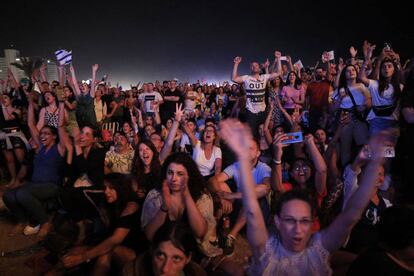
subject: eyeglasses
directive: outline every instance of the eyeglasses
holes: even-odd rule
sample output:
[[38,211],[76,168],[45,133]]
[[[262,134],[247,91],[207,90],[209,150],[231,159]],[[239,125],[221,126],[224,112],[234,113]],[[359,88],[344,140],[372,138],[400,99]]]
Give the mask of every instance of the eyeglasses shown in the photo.
[[310,226],[313,222],[313,220],[309,218],[306,218],[298,220],[294,218],[290,217],[286,218],[281,218],[281,220],[285,223],[290,226],[294,226],[298,224],[302,226]]
[[306,172],[310,170],[310,168],[306,165],[298,165],[300,166],[295,166],[293,169],[293,170],[298,172],[299,171],[302,169],[305,173]]

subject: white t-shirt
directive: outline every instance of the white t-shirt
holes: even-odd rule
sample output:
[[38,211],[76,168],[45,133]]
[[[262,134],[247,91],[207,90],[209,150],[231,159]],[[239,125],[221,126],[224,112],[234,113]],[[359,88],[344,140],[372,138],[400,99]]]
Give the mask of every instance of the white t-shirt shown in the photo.
[[193,159],[196,163],[197,164],[201,174],[204,176],[206,176],[210,175],[214,173],[214,167],[216,159],[222,159],[222,153],[220,148],[215,146],[213,146],[213,150],[210,159],[206,158],[204,150],[201,147],[201,143],[202,142],[198,141],[196,146],[193,149]]
[[[262,162],[258,161],[257,165],[253,168],[252,173],[253,178],[256,184],[262,184],[265,177],[266,178],[271,177],[271,168],[266,164]],[[239,173],[240,169],[240,165],[239,162],[236,162],[226,168],[223,172],[230,178],[234,179],[238,188],[239,190],[240,188],[240,177]]]
[[[349,87],[349,91],[353,96],[354,99],[357,106],[364,105],[365,105],[365,96],[361,90],[357,87]],[[340,104],[340,108],[348,109],[353,108],[353,103],[351,99],[347,94],[346,96],[342,98],[342,100]],[[332,99],[338,99],[340,98],[340,94],[345,93],[345,89],[341,88],[339,91],[337,88],[332,96]]]
[[253,113],[257,113],[265,111],[266,107],[265,98],[265,91],[267,82],[270,77],[270,74],[263,74],[257,79],[249,75],[245,75],[241,76],[246,94],[246,107],[249,111]]
[[140,94],[138,98],[139,100],[144,102],[144,112],[155,112],[155,111],[153,107],[153,102],[156,101],[162,101],[163,99],[160,93],[154,91],[152,92],[147,92]]
[[[394,89],[391,83],[386,90],[384,90],[382,96],[380,95],[379,88],[379,82],[376,80],[369,80],[369,84],[368,89],[370,92],[372,99],[372,105],[375,106],[393,105],[394,101],[393,97],[394,93]],[[398,120],[399,114],[399,110],[400,109],[396,108],[391,116],[382,116],[380,117],[375,115],[374,110],[373,112],[372,108],[367,117],[367,120],[371,120],[377,117],[384,119],[394,120]]]

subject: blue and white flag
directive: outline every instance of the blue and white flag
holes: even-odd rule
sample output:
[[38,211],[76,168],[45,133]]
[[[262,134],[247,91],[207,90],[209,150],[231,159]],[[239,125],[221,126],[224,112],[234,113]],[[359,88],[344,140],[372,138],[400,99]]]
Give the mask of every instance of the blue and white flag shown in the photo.
[[59,50],[58,49],[55,53],[57,60],[58,61],[60,65],[66,65],[71,64],[72,60],[72,51],[67,51],[63,49]]

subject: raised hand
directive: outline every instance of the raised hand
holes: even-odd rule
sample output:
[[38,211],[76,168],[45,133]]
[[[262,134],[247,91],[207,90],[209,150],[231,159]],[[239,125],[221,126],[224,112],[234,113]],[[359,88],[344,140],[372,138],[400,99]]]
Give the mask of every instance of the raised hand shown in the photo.
[[292,63],[292,61],[291,56],[287,55],[289,56],[286,56],[286,59],[288,63]]
[[248,157],[249,153],[250,143],[253,138],[250,129],[239,121],[234,119],[228,119],[220,122],[220,136],[226,143],[230,148],[239,158]]
[[269,59],[266,59],[265,63],[263,64],[264,68],[268,68],[270,66],[270,62]]
[[309,134],[305,136],[305,143],[307,146],[311,145],[315,143],[314,138],[312,134]]
[[92,70],[95,72],[98,70],[99,66],[98,64],[93,64],[92,66]]
[[236,64],[240,64],[242,60],[242,57],[236,56],[234,59],[234,63]]
[[274,158],[279,161],[281,160],[283,153],[283,148],[288,146],[288,144],[283,144],[282,142],[288,139],[287,135],[286,134],[282,132],[279,132],[275,134],[273,140],[273,150]]
[[74,65],[70,65],[69,68],[70,72],[73,74],[75,71],[74,67],[72,66]]
[[178,122],[180,122],[184,113],[184,109],[182,108],[182,104],[180,104],[176,103],[175,119]]
[[357,54],[358,51],[353,47],[355,46],[351,46],[349,49],[349,52],[352,58],[355,58]]

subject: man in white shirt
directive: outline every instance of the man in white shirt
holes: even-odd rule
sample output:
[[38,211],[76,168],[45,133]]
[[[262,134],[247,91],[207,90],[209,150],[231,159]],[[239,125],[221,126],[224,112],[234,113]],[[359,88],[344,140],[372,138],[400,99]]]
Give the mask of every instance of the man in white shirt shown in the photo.
[[153,91],[153,86],[154,87],[152,83],[148,83],[148,92],[145,92],[139,95],[139,99],[141,107],[141,110],[145,112],[147,114],[154,114],[158,109],[159,105],[163,103],[163,99],[160,93],[155,91]]
[[[258,126],[264,122],[266,116],[265,111],[266,110],[265,95],[267,82],[280,76],[279,72],[275,72],[270,74],[260,74],[261,70],[259,63],[254,61],[250,64],[251,74],[249,75],[238,76],[238,67],[243,58],[239,57],[235,57],[232,75],[232,81],[237,83],[243,85],[246,95],[246,120],[252,131],[255,137],[258,137]],[[275,56],[280,65],[280,59],[281,53],[276,51]],[[266,70],[270,64],[268,60],[264,65]]]

